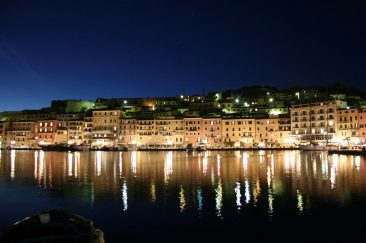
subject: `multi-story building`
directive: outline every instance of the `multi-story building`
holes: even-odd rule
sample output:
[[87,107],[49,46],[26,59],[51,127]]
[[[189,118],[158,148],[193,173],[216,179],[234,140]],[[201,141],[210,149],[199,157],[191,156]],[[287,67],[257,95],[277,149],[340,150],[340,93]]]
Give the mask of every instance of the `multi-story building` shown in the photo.
[[263,146],[273,146],[277,144],[279,140],[279,119],[277,118],[266,118],[264,119],[256,119],[255,123],[256,123],[255,137],[255,141],[262,147]]
[[83,132],[84,141],[83,143],[87,145],[90,145],[92,143],[93,121],[92,117],[84,117],[84,129],[83,127],[84,134]]
[[256,126],[254,118],[247,118],[243,119],[222,119],[222,139],[225,146],[248,147],[252,146],[255,142],[255,126]]
[[164,119],[156,120],[156,130],[155,134],[153,136],[155,143],[159,145],[164,147],[177,148],[182,148],[184,143],[184,135],[183,128],[184,126],[183,119],[178,119],[170,118],[168,119]]
[[208,146],[213,147],[217,147],[222,145],[222,123],[221,125],[222,119],[220,118],[203,118],[202,123],[203,142],[207,144]]
[[362,144],[366,144],[366,110],[362,110],[358,112],[358,126],[359,130],[358,130],[360,138],[360,143]]
[[9,123],[10,122],[5,122],[1,121],[0,124],[0,148],[3,147],[4,140],[5,130]]
[[289,117],[280,117],[278,120],[278,126],[279,124],[277,138],[278,139],[278,143],[282,146],[294,146],[294,143],[296,138],[295,136],[291,134],[291,118]]
[[92,113],[93,130],[91,136],[92,134],[92,146],[100,147],[107,146],[113,147],[118,145],[118,136],[116,136],[120,134],[119,128],[120,130],[120,120],[122,116],[122,110],[93,110]]
[[192,117],[188,118],[184,118],[183,120],[184,124],[184,128],[185,144],[192,144],[194,145],[199,143],[202,142],[204,137],[202,133],[202,118],[198,117]]
[[120,128],[119,143],[122,145],[130,147],[134,146],[137,143],[135,139],[137,124],[136,119],[121,119],[120,122]]
[[317,141],[318,142],[335,141],[337,138],[337,120],[338,114],[337,110],[343,108],[347,108],[347,103],[344,101],[333,100],[335,101],[327,101],[293,105],[291,111],[291,131],[292,135],[296,135],[298,141],[303,142]]
[[68,122],[67,120],[67,125],[68,143],[71,144],[84,144],[84,129],[85,125],[84,124],[84,120],[69,120]]
[[32,121],[18,121],[16,122],[11,122],[6,126],[4,134],[3,146],[8,147],[18,148],[25,147],[29,148],[35,146],[35,130],[36,122]]
[[353,144],[358,144],[360,141],[358,127],[358,109],[352,108],[354,109],[339,109],[338,112],[338,133],[337,133],[339,141],[344,144],[350,145]]
[[48,144],[63,143],[67,143],[67,132],[66,123],[63,122],[58,120],[40,120],[36,122],[35,138],[39,144]]
[[152,119],[153,120],[147,120],[143,119],[145,120],[136,120],[136,131],[135,140],[138,146],[154,147],[157,142],[155,139],[156,127],[155,123],[156,121]]

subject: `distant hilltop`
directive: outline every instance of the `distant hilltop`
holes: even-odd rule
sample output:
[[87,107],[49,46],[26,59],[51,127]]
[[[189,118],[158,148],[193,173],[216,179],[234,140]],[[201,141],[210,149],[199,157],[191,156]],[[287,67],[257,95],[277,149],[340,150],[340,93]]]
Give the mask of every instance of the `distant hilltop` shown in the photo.
[[330,85],[291,85],[286,89],[282,89],[267,85],[263,86],[257,85],[222,91],[216,91],[201,95],[197,94],[189,95],[183,94],[176,96],[169,97],[141,98],[99,98],[94,101],[78,99],[52,100],[50,106],[36,110],[6,111],[0,113],[0,120],[7,120],[15,114],[26,114],[43,113],[47,114],[76,113],[86,113],[92,110],[107,109],[118,109],[124,111],[128,114],[134,113],[137,117],[141,115],[144,116],[146,112],[153,112],[157,113],[165,112],[169,115],[174,116],[193,116],[197,115],[201,116],[208,115],[218,116],[225,115],[237,115],[242,116],[268,114],[287,114],[289,107],[294,104],[304,102],[312,102],[331,99],[344,100],[352,107],[361,108],[366,108],[366,94],[358,88],[347,84],[339,83],[335,83]]

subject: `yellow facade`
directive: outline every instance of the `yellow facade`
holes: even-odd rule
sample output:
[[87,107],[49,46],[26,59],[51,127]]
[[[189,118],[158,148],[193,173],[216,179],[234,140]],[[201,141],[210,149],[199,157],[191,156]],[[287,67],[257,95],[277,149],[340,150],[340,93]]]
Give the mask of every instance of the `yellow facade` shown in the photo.
[[222,119],[222,138],[225,146],[246,147],[251,147],[255,142],[255,126],[256,126],[254,118],[247,118],[243,119]]
[[264,147],[277,145],[279,142],[279,119],[277,118],[268,118],[266,119],[256,119],[255,141],[257,142],[260,147],[264,146]]
[[338,133],[337,133],[340,143],[346,145],[358,144],[360,139],[359,135],[358,126],[358,109],[341,109],[339,110],[338,111]]
[[102,146],[114,147],[118,145],[118,136],[120,133],[120,120],[122,116],[122,111],[118,110],[96,110],[92,112],[92,118],[93,130],[91,136],[92,143],[91,145],[95,147],[104,147]]
[[93,121],[92,117],[84,117],[84,121],[83,134],[84,142],[82,143],[89,145],[92,143],[93,133]]
[[121,119],[120,122],[120,133],[119,138],[120,144],[128,146],[130,146],[137,143],[135,139],[136,139],[135,134],[136,136],[137,123],[136,119]]
[[35,132],[36,122],[32,121],[19,121],[15,122],[12,122],[8,124],[9,125],[5,127],[4,132],[3,146],[5,147],[20,148],[26,148],[35,147],[36,143],[35,142]]
[[222,145],[222,119],[220,118],[203,118],[202,123],[202,130],[201,128],[203,135],[203,142],[205,143],[210,147],[221,147]]
[[71,120],[67,122],[67,130],[68,138],[67,140],[69,144],[83,144],[84,142],[84,120]]

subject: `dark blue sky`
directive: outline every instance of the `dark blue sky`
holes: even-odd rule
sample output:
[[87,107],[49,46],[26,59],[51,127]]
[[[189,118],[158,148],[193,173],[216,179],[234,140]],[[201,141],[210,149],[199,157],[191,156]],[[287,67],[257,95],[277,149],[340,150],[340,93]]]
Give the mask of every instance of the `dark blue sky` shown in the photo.
[[366,1],[290,1],[286,2],[270,1],[172,1],[133,0],[129,1],[29,0],[0,0],[0,110],[15,110],[48,106],[51,99],[65,99],[69,98],[92,99],[99,97],[137,97],[172,96],[182,94],[201,93],[203,88],[207,91],[234,88],[256,84],[285,87],[292,83],[325,83],[342,81],[366,87]]

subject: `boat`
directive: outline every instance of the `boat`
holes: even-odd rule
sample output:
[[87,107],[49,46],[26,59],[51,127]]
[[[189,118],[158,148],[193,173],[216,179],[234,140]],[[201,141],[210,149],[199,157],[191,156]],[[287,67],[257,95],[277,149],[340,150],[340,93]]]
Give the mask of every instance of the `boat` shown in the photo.
[[76,149],[73,149],[70,145],[66,144],[39,144],[39,148],[40,146],[41,150],[46,151],[73,151]]
[[299,149],[303,151],[327,151],[328,149],[328,147],[324,146],[317,145],[311,144],[307,145],[299,145]]
[[194,151],[194,148],[192,144],[188,144],[186,148],[186,150],[189,154],[190,153]]
[[45,242],[92,243],[105,243],[103,231],[94,227],[92,221],[81,216],[62,209],[52,209],[50,210],[44,211],[29,217],[27,217],[13,224],[6,227],[4,231],[0,235],[0,242]]
[[194,149],[197,151],[206,151],[207,149],[207,148],[206,144],[202,143],[201,143]]
[[76,144],[72,144],[69,146],[71,150],[78,151],[85,151],[90,149],[90,146],[82,144],[78,145]]
[[333,149],[328,152],[331,154],[338,154],[355,155],[362,155],[366,156],[366,145],[361,145],[363,146],[348,146],[340,147],[336,149]]

